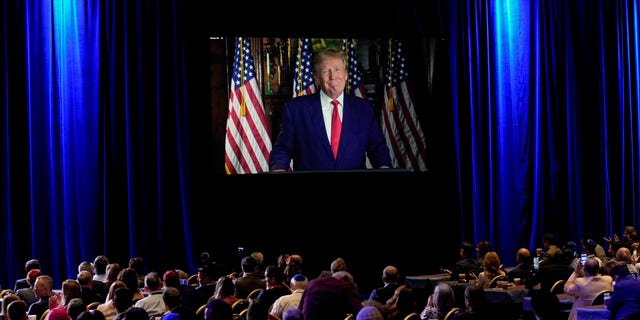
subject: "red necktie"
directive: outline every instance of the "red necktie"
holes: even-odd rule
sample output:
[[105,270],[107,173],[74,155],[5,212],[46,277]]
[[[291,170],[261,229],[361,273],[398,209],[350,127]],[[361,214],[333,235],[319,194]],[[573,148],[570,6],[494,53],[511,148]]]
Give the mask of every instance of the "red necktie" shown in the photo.
[[339,115],[338,109],[339,101],[337,100],[332,100],[331,102],[333,105],[332,119],[331,130],[331,145],[333,152],[335,158],[337,158],[338,148],[340,139],[342,124],[341,126],[341,121]]

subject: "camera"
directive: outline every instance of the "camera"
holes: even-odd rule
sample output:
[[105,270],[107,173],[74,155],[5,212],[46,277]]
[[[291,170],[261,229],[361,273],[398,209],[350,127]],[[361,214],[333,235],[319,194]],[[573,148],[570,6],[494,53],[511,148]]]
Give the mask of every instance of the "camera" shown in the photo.
[[580,263],[583,267],[587,259],[587,255],[586,253],[582,253],[580,256]]

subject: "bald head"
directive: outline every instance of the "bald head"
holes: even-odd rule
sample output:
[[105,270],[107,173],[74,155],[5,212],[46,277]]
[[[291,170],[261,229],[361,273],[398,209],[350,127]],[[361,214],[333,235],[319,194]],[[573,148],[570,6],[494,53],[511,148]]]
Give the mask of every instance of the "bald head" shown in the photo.
[[526,248],[520,248],[517,252],[516,260],[521,263],[529,264],[531,260],[531,255],[530,251]]
[[394,266],[390,265],[386,266],[383,270],[382,279],[385,283],[397,283],[399,278],[398,269]]

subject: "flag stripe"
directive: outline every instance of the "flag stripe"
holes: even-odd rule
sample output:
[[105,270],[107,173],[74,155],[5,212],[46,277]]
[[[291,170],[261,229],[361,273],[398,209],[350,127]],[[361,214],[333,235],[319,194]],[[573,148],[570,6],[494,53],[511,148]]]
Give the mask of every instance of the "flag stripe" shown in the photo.
[[230,86],[229,111],[227,122],[225,145],[225,167],[228,174],[260,173],[268,171],[268,162],[271,145],[270,133],[262,100],[260,87],[255,76],[255,69],[248,39],[236,38],[236,47],[233,72]]
[[426,147],[425,138],[416,114],[411,92],[411,88],[402,51],[402,42],[394,40],[389,42],[392,48],[390,48],[386,73],[389,77],[385,83],[385,96],[382,113],[383,134],[389,147],[392,160],[394,167],[423,171],[427,171],[426,160]]

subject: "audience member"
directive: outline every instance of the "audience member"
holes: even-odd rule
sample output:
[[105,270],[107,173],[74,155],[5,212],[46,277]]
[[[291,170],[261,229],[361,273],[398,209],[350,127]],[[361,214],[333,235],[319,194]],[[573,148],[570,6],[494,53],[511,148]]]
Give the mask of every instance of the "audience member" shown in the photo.
[[302,274],[297,274],[293,276],[290,282],[290,287],[292,291],[290,294],[284,295],[276,299],[269,311],[269,313],[278,317],[282,319],[284,311],[285,311],[291,308],[297,308],[300,302],[302,294],[305,288],[308,283],[307,277]]
[[183,305],[182,305],[180,293],[179,289],[170,286],[166,287],[162,295],[163,299],[166,309],[167,313],[163,315],[163,320],[195,320],[196,316],[194,310]]
[[435,288],[433,293],[428,298],[427,304],[420,314],[421,319],[438,319],[442,320],[451,309],[455,307],[455,294],[452,287],[449,284],[441,282]]
[[[573,304],[572,308],[569,315],[569,320],[577,320],[577,313],[576,308],[584,306],[588,306],[592,304],[593,300],[598,293],[603,290],[612,290],[612,283],[613,279],[607,275],[599,275],[600,266],[596,257],[590,257],[583,265],[579,263],[576,269],[567,280],[564,285],[564,292],[577,297]],[[578,277],[581,273],[582,269],[584,269],[584,277]]]
[[32,269],[27,273],[27,277],[29,285],[29,288],[22,288],[17,290],[16,293],[20,298],[22,300],[26,303],[28,308],[32,303],[37,301],[38,299],[35,293],[34,287],[36,278],[41,275],[40,269]]
[[205,309],[204,320],[233,320],[233,315],[231,307],[229,304],[220,299],[211,299],[207,304]]
[[348,271],[339,271],[334,273],[329,277],[320,277],[309,281],[302,295],[299,306],[305,320],[342,320],[348,314],[357,314],[362,306],[362,302],[358,294],[353,277]]
[[218,299],[222,299],[230,305],[232,305],[240,299],[235,296],[235,286],[232,279],[227,276],[222,276],[218,278],[216,283],[215,288],[214,298]]
[[45,318],[45,320],[73,320],[68,313],[65,306],[58,306],[58,307],[51,309],[47,314]]
[[355,318],[357,319],[355,320],[385,320],[379,308],[375,306],[363,306],[357,314]]
[[612,270],[612,274],[615,284],[609,300],[606,304],[607,309],[610,311],[612,320],[619,320],[626,319],[629,315],[640,311],[640,281],[636,280],[630,273],[628,268],[625,262],[617,262]]
[[79,298],[72,298],[66,306],[67,312],[72,320],[76,320],[79,315],[84,311],[86,310],[86,307],[83,301],[83,299]]
[[443,272],[451,275],[451,280],[459,280],[459,275],[465,274],[465,278],[470,276],[470,274],[479,274],[481,267],[474,255],[474,243],[467,241],[465,241],[461,244],[459,253],[460,259],[454,264],[453,270],[447,269],[443,269]]
[[126,285],[133,293],[132,302],[134,303],[145,297],[139,290],[138,274],[136,270],[128,267],[121,270],[118,276],[118,280],[123,281]]
[[104,303],[101,304],[96,307],[96,310],[100,311],[103,315],[106,320],[113,320],[118,313],[114,303],[115,291],[120,288],[126,288],[126,284],[123,281],[117,280],[111,284],[110,288]]
[[179,276],[178,270],[167,270],[163,276],[163,278],[166,287],[173,287],[177,288],[180,292],[181,300],[181,305],[190,309],[195,312],[200,306],[206,303],[206,300],[197,292],[195,287],[190,285],[181,283],[180,274]]
[[475,285],[473,286],[467,286],[464,293],[465,301],[465,311],[454,315],[451,320],[480,320],[491,319],[486,306],[486,292],[482,286]]
[[39,260],[35,259],[29,259],[25,264],[25,273],[26,277],[16,280],[15,283],[13,291],[16,292],[20,289],[23,288],[29,288],[30,286],[28,280],[28,273],[30,270],[37,269],[41,269]]
[[386,302],[385,307],[386,312],[385,317],[388,320],[402,320],[408,315],[412,313],[416,312],[416,303],[413,294],[412,288],[405,285],[400,285],[395,291],[393,296]]
[[[96,301],[101,303],[105,301],[105,297],[102,295],[103,289],[97,292],[94,288],[93,274],[88,271],[84,270],[77,274],[77,280],[80,286],[81,296],[85,306]],[[101,282],[102,283],[100,289],[105,283]]]
[[77,320],[106,320],[105,316],[100,311],[93,309],[95,310],[86,310],[80,313],[76,319]]
[[46,275],[42,275],[37,277],[34,285],[34,290],[38,300],[30,305],[28,311],[28,315],[35,315],[38,320],[40,319],[42,314],[49,308],[49,299],[52,295],[53,284],[53,280],[50,276]]
[[147,294],[147,296],[137,301],[134,305],[135,307],[144,309],[149,315],[153,317],[162,315],[166,310],[166,307],[163,300],[163,290],[164,284],[157,272],[149,272],[145,277],[145,285],[144,289]]
[[138,279],[138,288],[143,288],[144,286],[145,269],[144,268],[144,260],[142,257],[139,256],[130,258],[128,263],[128,267],[134,269],[136,272]]
[[303,316],[302,313],[299,308],[291,308],[284,311],[282,316],[282,320],[303,320]]
[[[21,301],[20,297],[13,293],[11,293],[6,295],[0,299],[0,306],[1,304],[2,308],[0,311],[0,320],[5,320],[7,319],[8,311],[8,305],[15,301]],[[25,311],[25,316],[26,314],[26,309]]]
[[116,317],[117,320],[149,320],[154,318],[150,318],[148,313],[143,308],[135,307],[130,307]]
[[18,300],[8,303],[7,307],[6,316],[8,320],[26,320],[27,318],[27,307],[25,302],[21,300]]
[[130,289],[126,287],[118,288],[115,292],[113,298],[113,304],[117,312],[116,316],[113,318],[116,320],[121,320],[124,318],[124,314],[126,310],[133,306],[134,292]]
[[374,300],[382,304],[386,303],[388,299],[392,297],[395,291],[399,286],[399,273],[397,267],[391,265],[384,267],[382,274],[382,278],[383,286],[372,290],[369,296],[369,300]]
[[[477,284],[486,288],[490,286],[490,283],[493,278],[500,276],[506,277],[506,273],[501,269],[502,264],[497,252],[492,251],[485,254],[483,261],[483,269],[477,277]],[[471,273],[471,277],[475,276]]]
[[541,259],[539,264],[547,264],[554,260],[559,256],[563,255],[562,249],[557,246],[556,238],[553,233],[545,233],[543,236],[543,243],[544,251]]
[[554,254],[547,264],[540,264],[539,270],[533,273],[531,277],[525,280],[525,286],[527,289],[531,289],[538,284],[540,284],[540,291],[544,291],[549,292],[556,281],[561,280],[565,281],[574,271],[567,260],[564,256],[564,252],[560,250],[561,254]]
[[241,276],[234,281],[235,287],[235,296],[241,299],[246,299],[249,293],[256,289],[266,289],[266,283],[263,275],[256,272],[257,264],[256,259],[250,256],[246,256],[242,258],[241,263],[242,276]]
[[282,269],[276,265],[266,266],[265,273],[266,288],[260,292],[255,299],[250,299],[247,315],[248,315],[248,320],[266,319],[268,315],[270,306],[280,297],[286,295],[291,294],[291,290],[283,284],[284,278],[284,274]]
[[507,272],[507,276],[510,283],[514,283],[514,279],[519,278],[524,284],[524,281],[532,276],[533,269],[532,264],[532,257],[530,251],[526,248],[519,248],[516,254],[516,266]]
[[104,283],[108,283],[107,274],[107,270],[106,270],[109,263],[109,261],[107,257],[103,255],[99,255],[94,258],[93,266],[94,268],[94,273],[93,280],[95,281],[99,281]]
[[288,284],[291,280],[294,275],[303,273],[302,268],[303,261],[301,256],[297,254],[293,254],[288,257],[286,261],[286,265],[284,269],[284,273],[285,277],[284,281]]
[[476,246],[476,258],[480,267],[480,271],[481,273],[484,269],[484,261],[485,255],[489,252],[493,251],[489,241],[485,240],[483,241],[479,241]]

